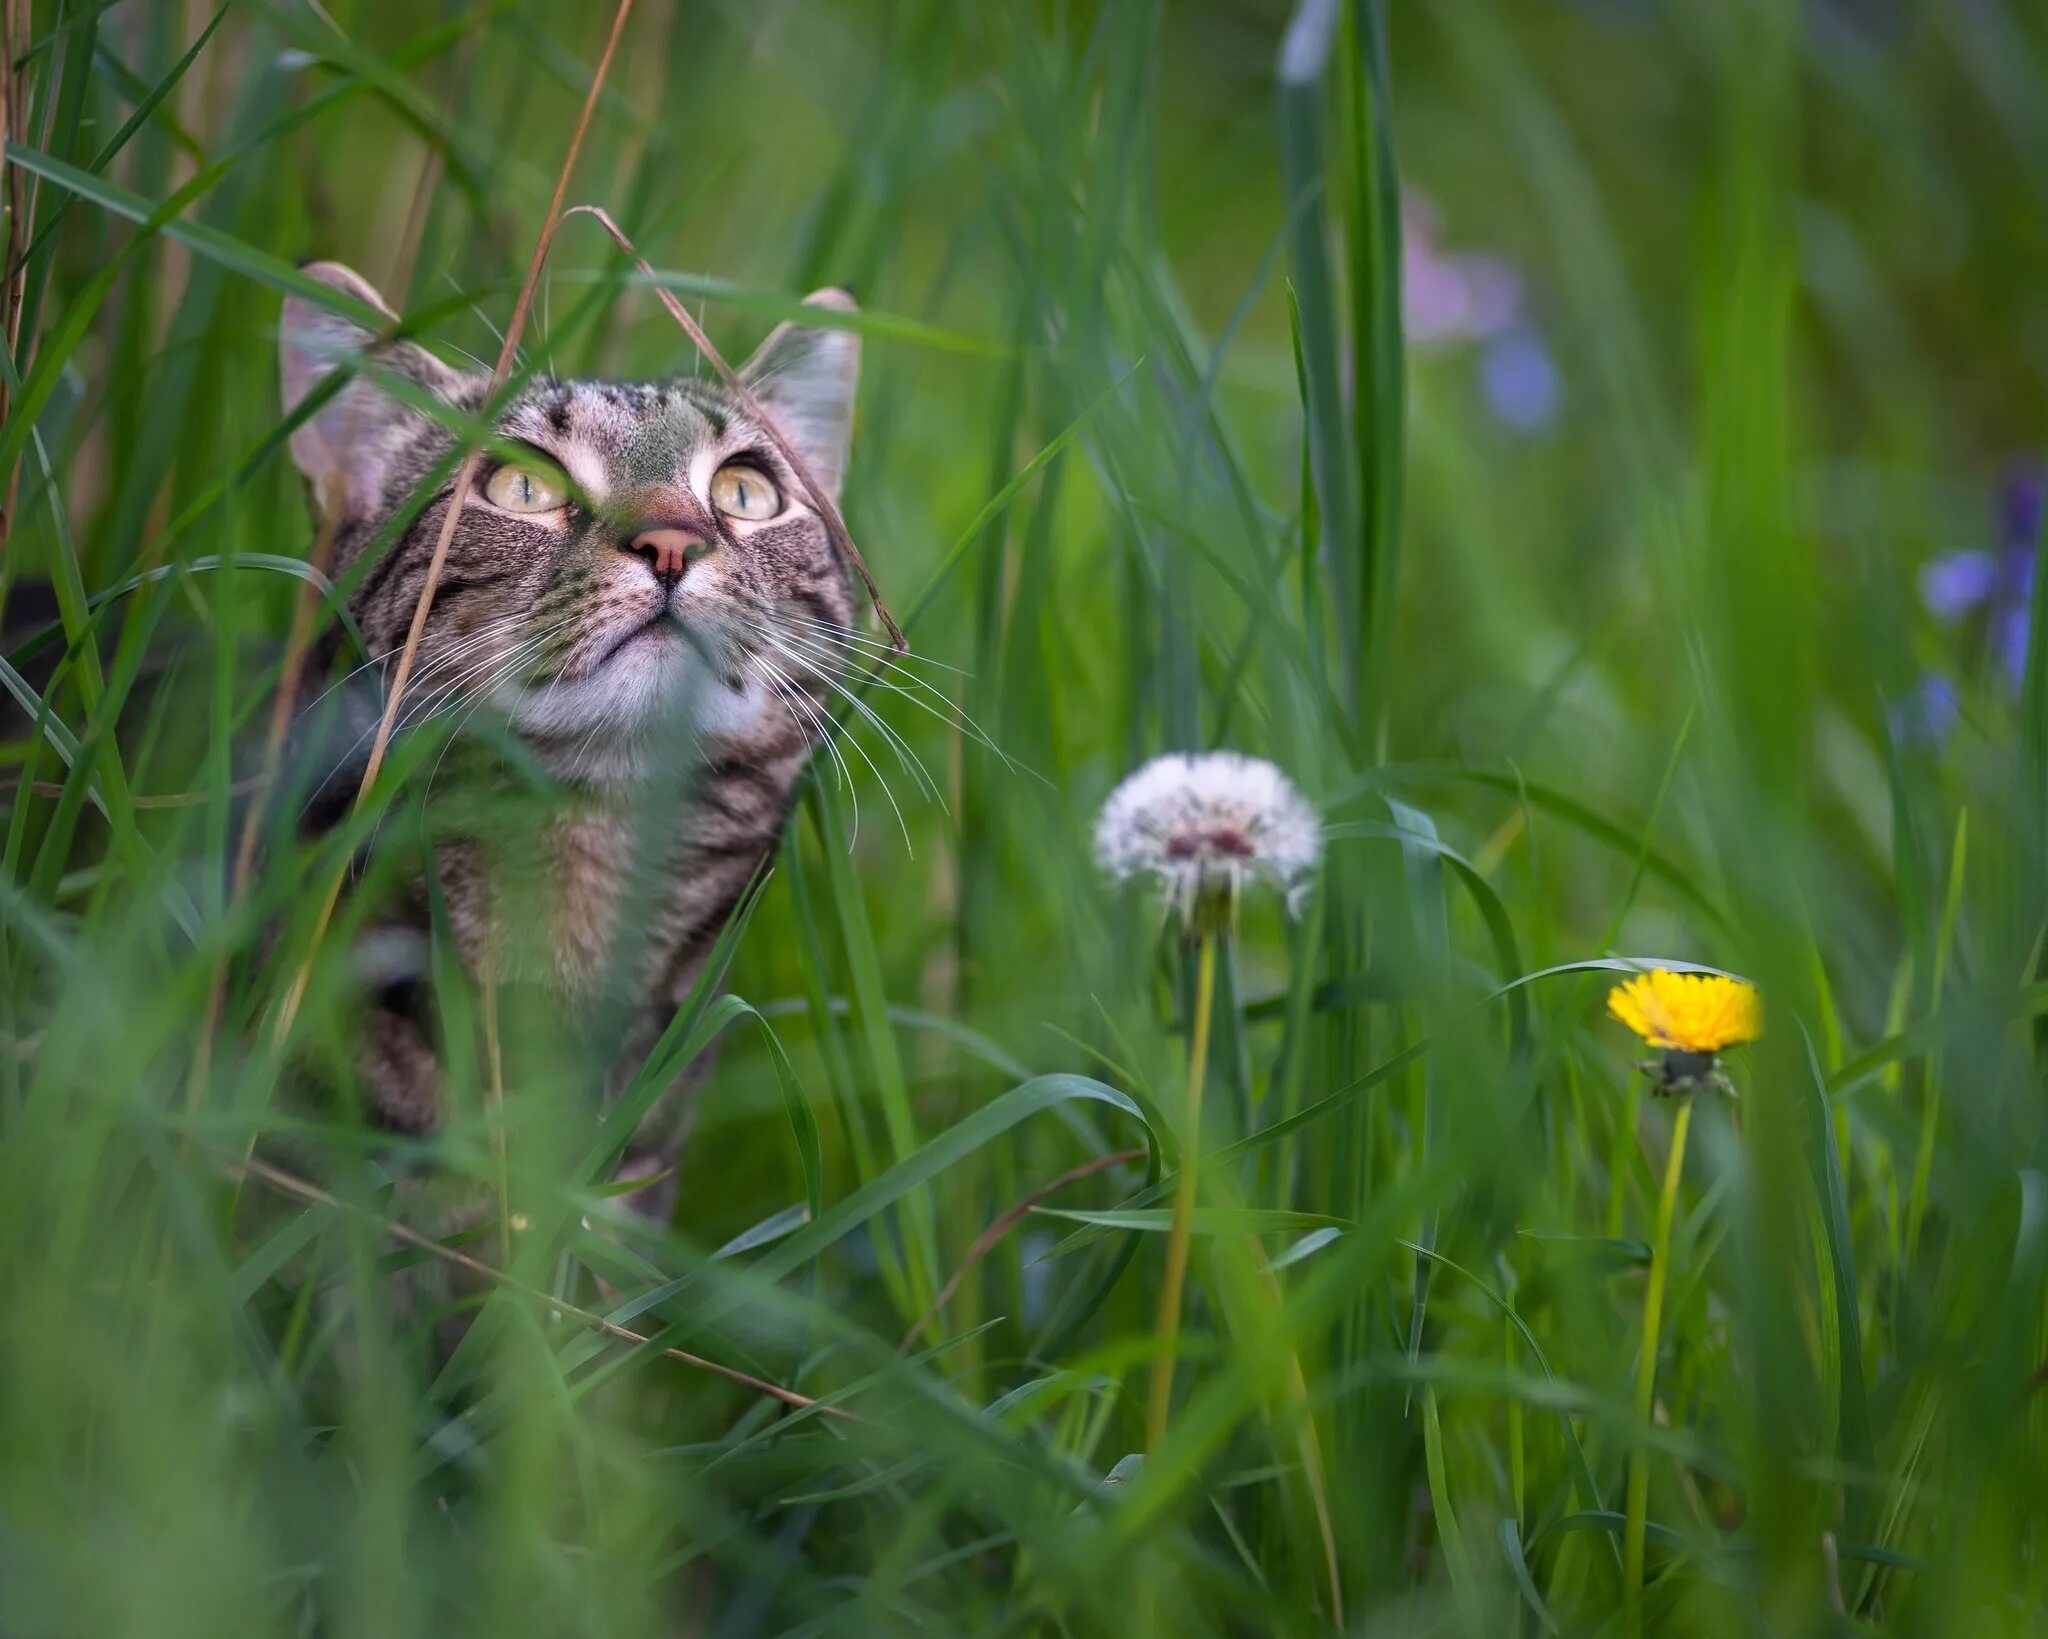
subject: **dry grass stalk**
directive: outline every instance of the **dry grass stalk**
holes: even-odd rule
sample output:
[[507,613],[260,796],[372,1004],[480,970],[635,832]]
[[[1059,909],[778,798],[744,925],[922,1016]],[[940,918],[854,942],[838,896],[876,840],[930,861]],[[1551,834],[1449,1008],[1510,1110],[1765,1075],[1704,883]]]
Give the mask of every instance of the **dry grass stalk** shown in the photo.
[[[483,454],[479,447],[469,450],[456,476],[454,488],[388,690],[386,704],[375,733],[356,799],[356,808],[363,806],[382,768],[453,538]],[[491,377],[493,393],[510,375],[573,171],[632,8],[633,0],[619,0],[612,26],[559,171],[543,224],[521,285]],[[343,877],[338,874],[329,884],[305,956],[279,1008],[273,1035],[273,1049],[282,1049],[310,982],[313,964],[339,898]]]
[[[222,1157],[222,1164],[240,1177],[250,1178],[279,1194],[306,1204],[341,1212],[377,1227],[398,1243],[423,1252],[501,1288],[530,1299],[590,1329],[617,1340],[642,1347],[652,1346],[652,1339],[519,1280],[501,1270],[406,1226],[345,1202],[308,1181],[258,1160]],[[796,1408],[847,1422],[862,1421],[855,1414],[734,1368],[677,1348],[663,1347],[660,1352],[667,1358],[726,1379]]]
[[1144,1159],[1145,1149],[1131,1149],[1096,1158],[1067,1171],[1016,1204],[992,1222],[973,1243],[964,1258],[921,1317],[906,1331],[897,1354],[905,1354],[921,1332],[940,1314],[970,1272],[1030,1210],[1070,1184],[1124,1162]]
[[[300,583],[279,682],[272,701],[261,772],[232,789],[236,793],[246,788],[258,794],[245,813],[226,902],[230,911],[241,902],[253,873],[264,810],[262,796],[276,777],[284,742],[294,713],[305,663],[313,641],[315,614],[320,594],[315,582]],[[187,1110],[195,1111],[203,1104],[226,986],[229,956],[224,952],[215,958],[188,1082]],[[321,522],[309,560],[324,582],[331,559],[339,516],[338,507],[330,496],[321,506]]]
[[589,215],[599,223],[645,278],[664,308],[676,322],[792,468],[827,529],[836,550],[861,581],[877,617],[898,654],[907,651],[907,640],[882,600],[876,584],[833,501],[815,481],[806,464],[779,429],[773,416],[766,412],[678,299],[660,283],[658,274],[605,209],[597,205],[583,204],[571,208],[565,215]]

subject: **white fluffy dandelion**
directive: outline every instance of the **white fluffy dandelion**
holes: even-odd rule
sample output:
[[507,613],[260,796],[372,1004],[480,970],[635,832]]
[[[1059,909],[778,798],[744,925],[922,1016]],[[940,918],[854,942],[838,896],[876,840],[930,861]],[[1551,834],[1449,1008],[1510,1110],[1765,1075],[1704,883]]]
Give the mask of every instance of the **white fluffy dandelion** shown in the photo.
[[1158,1451],[1170,1420],[1175,1359],[1203,1147],[1202,1106],[1219,947],[1229,942],[1237,900],[1248,885],[1264,882],[1278,888],[1295,911],[1320,856],[1319,816],[1281,771],[1270,763],[1232,752],[1166,754],[1145,764],[1122,782],[1103,805],[1094,830],[1094,851],[1100,867],[1119,883],[1142,879],[1157,884],[1169,913],[1178,916],[1193,948],[1192,1008],[1189,1015],[1186,1101],[1179,1125],[1180,1156],[1159,1301],[1157,1337],[1146,1408],[1147,1452]]
[[1284,893],[1290,911],[1297,909],[1321,853],[1318,814],[1273,764],[1230,751],[1201,754],[1170,753],[1151,760],[1125,779],[1105,802],[1094,831],[1094,850],[1099,865],[1118,882],[1148,878],[1158,884],[1169,911],[1189,920],[1219,911],[1226,917],[1246,885],[1266,881]]

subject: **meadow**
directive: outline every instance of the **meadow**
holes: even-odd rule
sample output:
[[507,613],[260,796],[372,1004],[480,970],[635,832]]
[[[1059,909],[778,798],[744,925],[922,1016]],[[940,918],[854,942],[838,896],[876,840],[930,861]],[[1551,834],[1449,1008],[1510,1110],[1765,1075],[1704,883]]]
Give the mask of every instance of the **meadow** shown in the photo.
[[[0,1636],[815,1635],[2048,1633],[2048,659],[2038,558],[2048,470],[2048,11],[2020,0],[1099,0],[425,0],[0,0],[5,95],[0,733]],[[909,647],[872,656],[707,981],[655,1053],[663,1075],[710,1056],[672,1223],[637,1226],[606,1193],[617,1147],[586,1033],[435,950],[451,1117],[406,1144],[288,1096],[294,1062],[346,1055],[346,937],[378,892],[419,873],[459,712],[413,724],[333,834],[302,841],[245,761],[298,654],[312,688],[358,664],[278,400],[277,313],[312,257],[360,268],[429,345],[489,362],[518,322],[516,369],[643,378],[708,371],[662,292],[738,359],[815,286],[854,290],[865,357],[844,516]],[[1249,890],[1227,938],[1201,945],[1092,857],[1097,810],[1148,757],[1224,747],[1272,761],[1320,811],[1323,860],[1298,906]],[[1729,1087],[1660,1094],[1608,992],[1655,966],[1739,975],[1762,995],[1761,1038],[1724,1056]],[[495,1201],[491,1223],[448,1246],[396,1182],[419,1169]],[[467,1334],[445,1355],[425,1273],[468,1259]],[[1164,1415],[1148,1419],[1170,1260],[1187,1275]],[[575,214],[527,280],[552,201],[603,206],[652,270]]]

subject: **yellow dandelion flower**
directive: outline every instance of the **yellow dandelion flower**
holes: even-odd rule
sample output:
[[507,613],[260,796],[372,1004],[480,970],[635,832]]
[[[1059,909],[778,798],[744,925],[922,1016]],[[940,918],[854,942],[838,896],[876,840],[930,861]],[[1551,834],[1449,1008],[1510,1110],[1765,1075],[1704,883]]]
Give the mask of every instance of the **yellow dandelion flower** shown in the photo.
[[1756,987],[1740,980],[1714,974],[1680,973],[1659,969],[1637,976],[1615,987],[1609,997],[1609,1012],[1653,1047],[1708,1055],[1757,1038],[1761,1030],[1761,1010]]
[[1661,1057],[1644,1062],[1640,1068],[1654,1080],[1659,1092],[1688,1092],[1708,1085],[1733,1090],[1718,1068],[1717,1054],[1726,1048],[1756,1039],[1761,1031],[1761,1006],[1755,987],[1743,981],[1716,974],[1679,973],[1660,969],[1639,975],[1615,987],[1609,995],[1609,1013],[1661,1052]]

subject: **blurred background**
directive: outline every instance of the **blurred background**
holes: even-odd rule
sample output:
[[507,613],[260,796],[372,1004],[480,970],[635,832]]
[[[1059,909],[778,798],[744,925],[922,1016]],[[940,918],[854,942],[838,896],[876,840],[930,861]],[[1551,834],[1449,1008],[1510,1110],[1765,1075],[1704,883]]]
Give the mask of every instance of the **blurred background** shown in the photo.
[[[0,885],[0,1634],[1257,1633],[2036,1633],[2048,1626],[2048,1190],[2041,1124],[2048,900],[2048,655],[2030,643],[2048,468],[2048,12],[2009,0],[1532,0],[954,4],[947,0],[635,0],[566,197],[605,206],[732,359],[820,284],[856,292],[866,349],[845,515],[912,647],[864,696],[930,780],[851,707],[844,770],[820,763],[723,977],[663,1060],[677,1069],[716,1043],[670,1227],[618,1225],[591,1157],[596,1072],[556,1019],[507,1018],[440,952],[456,1116],[409,1151],[281,1094],[291,1060],[346,1039],[337,947],[313,912],[359,847],[364,903],[419,869],[448,722],[426,724],[338,837],[300,845],[270,820],[262,863],[234,892],[242,745],[263,730],[315,531],[276,394],[277,303],[310,257],[351,264],[448,357],[493,358],[614,14],[549,0],[6,0],[7,95],[6,838]],[[1254,901],[1227,949],[1209,1061],[1208,1169],[1170,1438],[1138,1462],[1190,1011],[1186,951],[1088,856],[1101,798],[1152,753],[1217,745],[1275,760],[1324,812],[1328,863],[1301,919]],[[1602,1002],[1616,965],[1705,963],[1763,987],[1768,1033],[1698,1105],[1665,1255],[1649,1270],[1676,1102],[1650,1096]],[[703,368],[643,280],[586,217],[559,233],[523,341],[530,368],[644,379]],[[495,1191],[511,1272],[451,1361],[436,1353],[435,1255],[388,1233],[413,1167]],[[1646,1476],[1646,1609],[1626,1610],[1630,1465]],[[1650,1287],[1664,1291],[1652,1414],[1633,1404]],[[259,1139],[319,1183],[298,1196],[246,1172]],[[833,1407],[775,1399],[662,1353],[673,1346]]]

